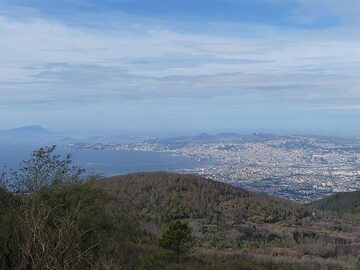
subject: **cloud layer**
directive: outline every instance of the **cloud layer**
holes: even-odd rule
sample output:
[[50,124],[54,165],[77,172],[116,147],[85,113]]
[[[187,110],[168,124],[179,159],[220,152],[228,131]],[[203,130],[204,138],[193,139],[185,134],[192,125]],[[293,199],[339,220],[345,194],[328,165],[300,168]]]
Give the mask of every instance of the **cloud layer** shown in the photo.
[[[295,1],[285,0],[239,1],[222,1],[224,6],[219,7],[219,13],[225,16],[211,16],[212,12],[220,3],[214,0],[212,9],[206,9],[201,0],[198,6],[174,1],[174,5],[182,6],[185,10],[171,14],[171,8],[162,1],[150,8],[142,9],[146,1],[105,1],[102,6],[96,1],[75,1],[79,5],[71,7],[72,1],[64,1],[56,15],[51,8],[45,9],[43,1],[34,1],[32,7],[25,1],[5,2],[6,12],[0,12],[0,104],[17,112],[21,106],[40,106],[46,111],[46,106],[66,106],[99,103],[111,105],[115,102],[124,103],[142,100],[182,99],[200,100],[234,96],[246,103],[249,97],[272,104],[283,103],[292,103],[305,112],[318,109],[332,111],[357,110],[360,102],[360,42],[358,29],[360,6],[352,1],[299,0]],[[231,7],[257,11],[260,16],[262,11],[267,14],[262,20],[250,15],[245,16],[229,13]],[[176,18],[188,18],[180,23]],[[270,8],[268,14],[264,11],[266,7]],[[231,113],[242,113],[235,110]]]

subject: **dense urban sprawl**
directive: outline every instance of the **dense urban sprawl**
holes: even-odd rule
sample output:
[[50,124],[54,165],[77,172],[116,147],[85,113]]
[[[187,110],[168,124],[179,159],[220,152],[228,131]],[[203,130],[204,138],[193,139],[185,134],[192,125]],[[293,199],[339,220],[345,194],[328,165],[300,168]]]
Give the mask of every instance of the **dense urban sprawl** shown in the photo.
[[69,145],[68,148],[83,149],[145,151],[167,152],[177,156],[189,157],[199,161],[207,160],[207,164],[193,168],[183,168],[180,172],[197,174],[253,190],[279,196],[301,202],[307,202],[335,192],[348,191],[353,191],[360,188],[360,140],[354,139],[316,136],[283,136],[254,134],[246,136],[227,136],[187,137],[171,140],[159,139],[146,141],[138,143],[120,143],[116,144],[96,143],[77,143]]

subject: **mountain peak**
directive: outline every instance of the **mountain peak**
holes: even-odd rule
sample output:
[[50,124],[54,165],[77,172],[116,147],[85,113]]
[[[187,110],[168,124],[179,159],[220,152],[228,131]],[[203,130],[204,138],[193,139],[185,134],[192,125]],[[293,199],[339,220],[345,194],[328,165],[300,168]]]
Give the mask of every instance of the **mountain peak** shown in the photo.
[[33,124],[35,125],[29,125],[21,127],[0,131],[0,135],[5,136],[38,136],[49,135],[50,133],[48,130],[39,125]]

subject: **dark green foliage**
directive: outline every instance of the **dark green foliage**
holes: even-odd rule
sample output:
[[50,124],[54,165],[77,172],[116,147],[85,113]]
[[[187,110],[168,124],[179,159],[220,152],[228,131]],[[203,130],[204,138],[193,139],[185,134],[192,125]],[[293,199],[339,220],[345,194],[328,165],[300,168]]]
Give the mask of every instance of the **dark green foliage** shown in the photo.
[[13,229],[14,221],[17,217],[18,201],[16,197],[4,189],[0,187],[0,269],[4,268],[4,265],[11,265],[10,257],[14,248],[13,233]]
[[169,223],[164,233],[161,237],[159,241],[160,247],[173,251],[178,256],[188,253],[190,251],[193,241],[190,229],[186,223],[179,220],[176,220]]
[[180,197],[173,197],[171,200],[170,204],[168,206],[165,210],[162,216],[162,221],[164,222],[168,222],[174,220],[180,219],[184,219],[189,217],[187,213],[186,209]]
[[335,194],[319,200],[312,203],[309,205],[311,206],[318,209],[329,211],[333,211],[341,213],[343,213],[360,214],[360,191],[355,191],[357,192],[351,192],[337,193]]

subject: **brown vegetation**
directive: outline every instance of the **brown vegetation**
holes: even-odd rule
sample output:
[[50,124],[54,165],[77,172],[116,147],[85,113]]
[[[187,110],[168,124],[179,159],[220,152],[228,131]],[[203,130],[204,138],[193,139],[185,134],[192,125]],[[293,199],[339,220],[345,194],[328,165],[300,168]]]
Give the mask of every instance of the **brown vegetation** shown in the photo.
[[81,169],[71,166],[71,157],[62,158],[53,155],[54,148],[46,148],[35,154],[29,162],[24,163],[23,170],[11,176],[26,184],[15,190],[16,185],[1,184],[0,194],[0,269],[244,269],[329,270],[358,269],[360,225],[357,221],[345,218],[335,213],[328,214],[288,201],[250,192],[225,184],[195,176],[163,173],[140,173],[98,180],[83,175]]

